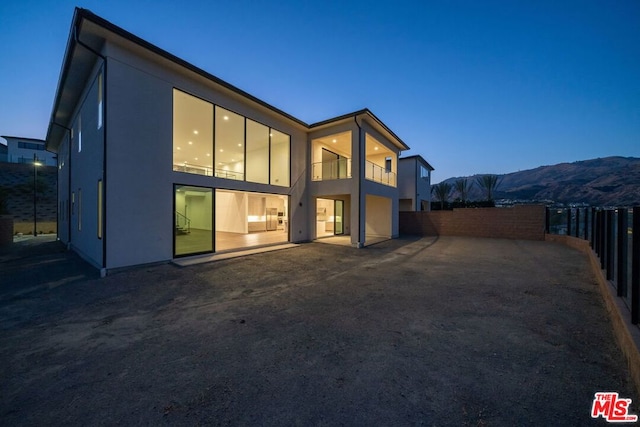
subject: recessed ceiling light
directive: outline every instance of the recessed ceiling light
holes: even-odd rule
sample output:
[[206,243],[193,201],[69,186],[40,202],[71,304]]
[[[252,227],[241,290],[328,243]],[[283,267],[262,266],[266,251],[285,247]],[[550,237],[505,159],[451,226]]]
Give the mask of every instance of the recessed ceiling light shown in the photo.
[[268,135],[272,137],[274,135],[271,133]]
[[209,158],[210,154],[211,153],[206,153],[206,157],[207,155]]
[[242,144],[238,144],[238,147],[242,147]]
[[193,159],[198,160],[198,158],[196,157]]
[[188,144],[191,145],[193,144],[192,141],[188,141]]
[[221,152],[224,152],[224,150],[222,149],[218,150]]
[[377,145],[375,148],[374,146],[374,150],[378,150],[378,149]]
[[193,133],[197,135],[198,134],[198,130],[194,130]]
[[335,143],[338,141],[335,139],[333,139],[332,142]]
[[233,162],[237,161],[235,159],[231,159],[232,163]]
[[229,118],[229,117],[225,115],[224,117],[223,115],[223,119],[225,120],[228,120]]
[[217,164],[222,165],[223,165],[223,162],[220,162]]
[[177,150],[181,150],[181,148],[179,147],[177,147]]

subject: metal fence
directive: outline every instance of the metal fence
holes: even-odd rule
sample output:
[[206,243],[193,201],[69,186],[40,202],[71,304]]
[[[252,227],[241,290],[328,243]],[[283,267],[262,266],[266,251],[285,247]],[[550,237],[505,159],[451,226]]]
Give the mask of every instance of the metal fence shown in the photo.
[[638,325],[640,318],[640,207],[628,208],[567,208],[561,209],[547,208],[546,217],[546,232],[550,234],[566,235],[588,240],[591,247],[600,260],[600,266],[606,275],[606,279],[610,282],[631,312],[631,323]]

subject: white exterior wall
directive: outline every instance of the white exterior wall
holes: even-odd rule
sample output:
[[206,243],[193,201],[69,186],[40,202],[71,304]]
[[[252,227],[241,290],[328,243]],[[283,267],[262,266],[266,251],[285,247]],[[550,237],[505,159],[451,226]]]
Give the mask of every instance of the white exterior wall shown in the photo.
[[[306,193],[306,160],[308,155],[306,132],[298,125],[219,86],[205,78],[142,50],[135,53],[109,43],[106,48],[108,58],[107,79],[107,219],[107,269],[173,259],[173,213],[174,184],[289,195],[290,240],[294,242],[306,241],[311,237],[308,226],[309,208]],[[172,171],[173,147],[173,88],[181,90],[276,129],[291,136],[291,187],[274,186]]]
[[[66,212],[68,220],[65,224],[68,228],[68,239],[72,248],[86,260],[98,268],[102,268],[103,254],[103,242],[98,236],[98,181],[103,180],[104,138],[104,125],[98,130],[98,93],[97,76],[101,69],[101,64],[96,64],[87,85],[72,116],[71,127],[73,131],[73,138],[67,131],[67,137],[64,144],[65,152],[65,167],[59,170],[59,175],[67,175],[59,185],[62,190],[61,194],[68,198],[68,211]],[[80,138],[82,143],[80,148]]]
[[[431,172],[427,166],[421,162],[418,157],[410,157],[399,160],[398,184],[399,188],[399,199],[411,199],[411,211],[421,211],[421,203],[423,200],[426,204],[426,210],[430,210],[431,190],[430,180]],[[424,167],[428,172],[428,178],[420,178],[420,166]]]

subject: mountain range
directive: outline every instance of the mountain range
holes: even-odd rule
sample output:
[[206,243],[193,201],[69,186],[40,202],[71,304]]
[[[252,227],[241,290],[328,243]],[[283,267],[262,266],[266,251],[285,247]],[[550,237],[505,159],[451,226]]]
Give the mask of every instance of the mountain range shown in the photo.
[[[558,203],[583,203],[593,206],[640,206],[640,158],[628,157],[607,157],[568,163],[564,163],[511,173],[498,176],[501,180],[494,194],[496,200],[503,199],[536,201],[552,201]],[[444,181],[453,185],[457,179],[467,178],[469,183],[474,182],[468,198],[470,200],[482,200],[485,196],[476,182],[476,178],[483,175],[475,175],[468,177],[458,177],[450,178]],[[455,190],[449,199],[454,199],[459,196]]]

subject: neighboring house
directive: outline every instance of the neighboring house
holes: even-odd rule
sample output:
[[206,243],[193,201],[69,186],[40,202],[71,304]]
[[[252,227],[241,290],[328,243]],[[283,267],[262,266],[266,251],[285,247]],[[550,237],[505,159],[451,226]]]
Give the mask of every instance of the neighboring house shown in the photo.
[[7,145],[1,142],[0,143],[0,162],[8,162],[8,149]]
[[84,9],[76,9],[63,62],[47,137],[47,148],[58,153],[59,239],[103,271],[127,266],[165,261],[184,256],[234,250],[283,242],[303,242],[326,236],[345,235],[355,247],[398,236],[399,196],[397,177],[399,152],[409,147],[367,109],[309,125],[128,32]]
[[431,173],[434,169],[421,155],[413,155],[406,157],[400,158],[399,163],[398,179],[400,192],[399,197],[399,201],[400,211],[430,211],[431,187],[430,183]]
[[34,161],[34,155],[39,163],[48,166],[56,166],[57,162],[55,153],[46,151],[45,140],[10,136],[2,136],[7,142],[6,148],[2,148],[2,144],[0,144],[0,161],[12,163],[28,163],[32,164]]

